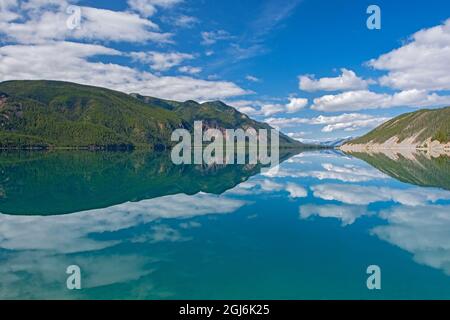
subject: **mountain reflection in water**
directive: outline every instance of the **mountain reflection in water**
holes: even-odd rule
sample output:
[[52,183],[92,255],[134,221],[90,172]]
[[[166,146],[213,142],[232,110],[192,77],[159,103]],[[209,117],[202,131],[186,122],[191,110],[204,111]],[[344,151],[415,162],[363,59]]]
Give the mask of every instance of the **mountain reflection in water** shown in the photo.
[[[329,150],[303,152],[296,155],[287,154],[280,168],[261,174],[258,166],[174,166],[165,155],[141,153],[92,153],[88,152],[1,154],[0,160],[0,298],[127,299],[271,299],[338,298],[344,299],[413,298],[450,298],[450,223],[449,158],[428,158],[420,155],[415,159],[393,159],[384,155],[355,154],[355,157]],[[373,263],[382,268],[382,290],[377,292],[366,290],[366,268]],[[69,291],[66,287],[66,267],[75,264],[81,267],[83,290]]]

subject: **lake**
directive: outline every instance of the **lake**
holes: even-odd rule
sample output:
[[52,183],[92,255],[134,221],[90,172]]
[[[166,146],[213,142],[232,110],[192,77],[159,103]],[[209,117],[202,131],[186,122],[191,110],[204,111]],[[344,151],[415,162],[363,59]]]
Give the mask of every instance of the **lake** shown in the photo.
[[[358,154],[348,155],[332,150],[284,154],[281,166],[262,173],[259,166],[174,166],[166,154],[131,153],[59,152],[1,153],[0,161],[0,299],[333,299],[450,299],[450,159],[443,157],[435,159],[423,154],[412,157]],[[66,268],[72,265],[80,266],[82,290],[68,290]],[[381,271],[381,290],[369,290],[366,284],[369,265],[378,265]]]

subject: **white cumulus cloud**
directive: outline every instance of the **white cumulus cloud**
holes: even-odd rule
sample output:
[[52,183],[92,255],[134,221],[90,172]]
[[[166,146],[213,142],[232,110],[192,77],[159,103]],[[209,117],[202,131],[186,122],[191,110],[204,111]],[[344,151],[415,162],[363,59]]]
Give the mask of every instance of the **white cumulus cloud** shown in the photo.
[[323,125],[322,132],[332,132],[337,130],[354,131],[363,128],[373,128],[390,119],[386,117],[378,117],[370,115],[357,113],[345,113],[337,116],[326,116],[322,115],[312,118],[303,118],[299,117],[285,118],[270,118],[266,119],[266,122],[275,127],[280,128],[288,128],[295,127],[302,124],[315,125]]
[[392,94],[378,93],[366,90],[349,91],[334,95],[327,95],[314,99],[311,109],[325,112],[348,111],[398,107],[402,106],[409,107],[422,107],[443,106],[450,103],[450,96],[443,95],[439,95],[435,93],[429,93],[425,90],[411,89]]
[[107,10],[83,6],[80,7],[81,19],[77,28],[68,28],[67,23],[71,16],[71,12],[66,12],[69,3],[65,1],[56,2],[57,5],[49,6],[49,4],[44,2],[34,1],[20,7],[8,6],[18,15],[20,19],[11,20],[9,13],[0,13],[0,33],[5,41],[32,44],[47,42],[54,40],[77,40],[127,42],[143,42],[152,41],[162,43],[170,41],[171,34],[159,32],[159,26],[147,19],[143,18],[136,14],[129,12]]
[[421,30],[412,35],[409,42],[401,47],[370,61],[369,65],[378,70],[387,70],[388,74],[380,78],[379,82],[383,85],[398,89],[405,90],[415,89],[432,91],[445,90],[450,90],[450,18],[444,24],[430,28]]
[[190,54],[175,52],[160,52],[151,51],[147,52],[133,52],[129,55],[134,59],[144,63],[149,64],[152,69],[158,71],[165,71],[173,67],[180,65],[183,61],[187,60],[194,59],[194,56]]
[[197,74],[201,72],[202,72],[202,68],[198,67],[187,66],[183,66],[178,69],[178,70],[183,73],[193,74]]
[[153,15],[157,12],[157,7],[166,8],[172,7],[173,6],[183,1],[184,0],[128,0],[128,4],[131,10],[138,12],[141,15],[145,17],[149,17]]
[[354,71],[343,68],[341,71],[341,75],[337,77],[326,77],[318,79],[315,79],[315,77],[310,75],[305,75],[299,76],[299,89],[306,91],[330,91],[347,90],[351,90],[366,89],[371,82],[373,81],[369,80],[365,80],[357,76]]
[[92,62],[88,60],[98,55],[122,55],[122,52],[99,45],[65,42],[55,42],[46,44],[34,45],[12,45],[0,47],[0,81],[24,79],[33,80],[42,79],[67,81],[110,88],[128,93],[134,92],[157,97],[182,101],[191,99],[203,101],[221,99],[250,93],[233,83],[225,81],[209,81],[187,77],[157,76],[151,73],[112,63]]
[[289,98],[289,102],[286,106],[288,114],[289,113],[293,113],[297,112],[302,109],[303,109],[307,106],[308,102],[308,99],[302,98]]

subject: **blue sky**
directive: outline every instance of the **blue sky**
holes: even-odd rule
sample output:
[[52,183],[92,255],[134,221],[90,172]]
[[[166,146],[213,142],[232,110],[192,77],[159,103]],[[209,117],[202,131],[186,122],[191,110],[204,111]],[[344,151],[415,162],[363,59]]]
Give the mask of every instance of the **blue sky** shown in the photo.
[[[309,141],[361,135],[393,116],[420,108],[450,106],[450,2],[443,0],[384,1],[346,0],[131,0],[107,1],[33,0],[0,0],[0,81],[15,79],[50,79],[71,81],[177,100],[223,100],[258,120],[264,120],[297,138]],[[373,3],[381,8],[381,30],[368,30],[366,8]]]

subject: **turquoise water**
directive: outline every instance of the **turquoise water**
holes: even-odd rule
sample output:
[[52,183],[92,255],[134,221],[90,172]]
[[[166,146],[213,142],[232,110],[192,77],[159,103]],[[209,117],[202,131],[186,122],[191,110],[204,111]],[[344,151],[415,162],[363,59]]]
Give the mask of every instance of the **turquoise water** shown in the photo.
[[[0,298],[91,299],[379,299],[450,299],[450,222],[449,159],[404,159],[372,158],[365,161],[333,151],[310,151],[286,158],[279,169],[260,174],[260,168],[248,166],[208,167],[175,167],[166,157],[136,153],[92,153],[4,154],[0,157],[0,240]],[[82,289],[71,291],[66,288],[66,267],[78,264],[82,275]],[[382,290],[368,290],[366,268],[370,265],[380,265]]]

